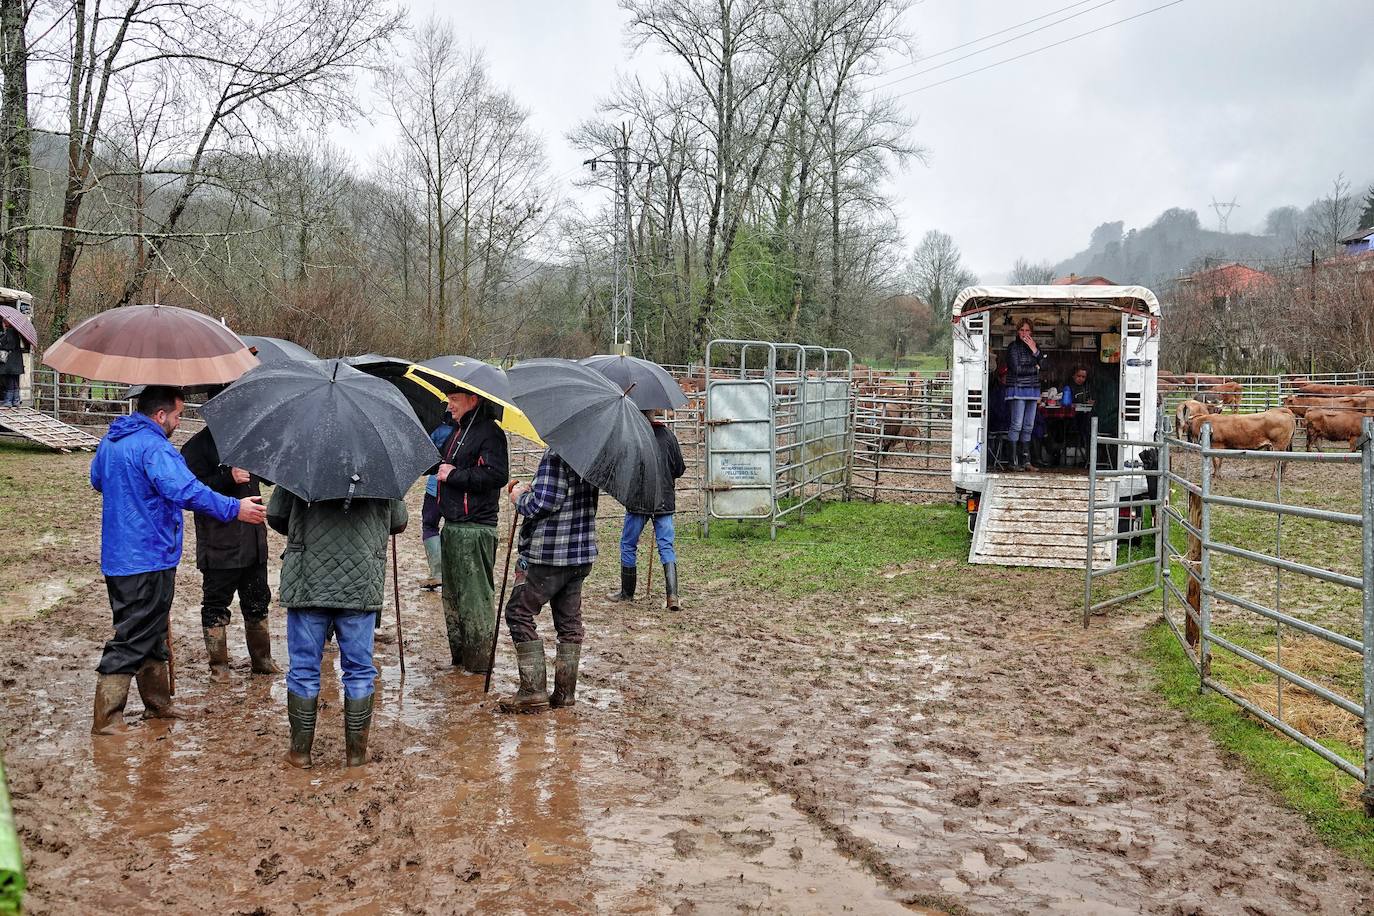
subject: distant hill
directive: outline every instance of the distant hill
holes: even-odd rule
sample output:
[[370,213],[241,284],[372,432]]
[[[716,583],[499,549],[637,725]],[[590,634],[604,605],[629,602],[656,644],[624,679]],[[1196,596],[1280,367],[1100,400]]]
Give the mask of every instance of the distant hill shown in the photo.
[[1064,276],[1072,272],[1081,275],[1103,275],[1123,284],[1156,285],[1185,273],[1201,258],[1244,261],[1281,257],[1287,247],[1281,237],[1236,233],[1223,233],[1202,228],[1197,212],[1173,207],[1166,211],[1146,228],[1125,230],[1123,221],[1103,223],[1094,230],[1086,249],[1054,265],[1056,276]]

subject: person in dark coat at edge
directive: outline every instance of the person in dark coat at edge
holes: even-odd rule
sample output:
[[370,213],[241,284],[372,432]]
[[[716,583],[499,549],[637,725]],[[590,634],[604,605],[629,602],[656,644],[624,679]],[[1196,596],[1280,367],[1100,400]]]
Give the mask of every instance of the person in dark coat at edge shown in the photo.
[[[621,582],[620,590],[608,596],[611,601],[633,601],[637,586],[637,548],[643,529],[652,521],[656,544],[663,567],[667,610],[680,611],[674,527],[675,487],[670,489],[660,505],[648,507],[627,507],[620,540]],[[679,442],[670,427],[662,421],[654,418],[653,411],[643,411],[652,426],[658,451],[660,469],[664,479],[675,481],[684,475],[686,468]]]
[[184,714],[173,706],[170,690],[168,623],[182,548],[183,508],[209,515],[223,523],[235,518],[250,525],[261,525],[266,514],[259,497],[247,496],[236,499],[215,492],[195,478],[169,439],[179,425],[184,402],[180,389],[150,385],[137,397],[135,413],[116,419],[99,445],[90,470],[90,483],[102,496],[101,565],[113,614],[115,635],[105,646],[97,670],[92,731],[96,736],[126,732],[123,716],[131,680],[135,679],[145,707],[143,718],[180,718]]
[[346,758],[348,767],[366,764],[377,672],[373,660],[376,619],[383,604],[385,568],[388,538],[405,530],[409,518],[403,501],[391,499],[333,499],[309,503],[277,485],[266,513],[269,526],[288,537],[281,568],[280,597],[287,610],[287,711],[291,737],[286,762],[301,769],[311,767],[324,646],[331,624],[337,641],[343,686]]
[[[280,669],[273,660],[267,619],[272,595],[268,581],[266,528],[261,525],[249,525],[235,519],[225,522],[202,515],[195,515],[196,564],[202,575],[202,625],[212,682],[223,683],[230,681],[227,629],[231,618],[230,607],[237,592],[253,674],[280,674]],[[208,427],[194,434],[182,449],[183,458],[196,478],[219,494],[237,498],[260,496],[259,481],[243,469],[222,465],[214,439]]]
[[441,534],[443,606],[452,665],[473,674],[485,673],[489,667],[492,641],[497,637],[492,613],[496,548],[501,493],[509,479],[508,449],[505,435],[496,422],[494,405],[473,393],[459,390],[448,395],[450,413],[457,423],[440,450],[441,462],[436,473],[439,511],[443,519]]
[[[597,555],[595,523],[599,492],[552,450],[546,450],[531,484],[513,483],[508,493],[517,513],[525,518],[519,532],[519,552],[514,585],[505,609],[507,626],[516,650],[520,684],[517,694],[499,701],[501,711],[526,713],[573,706],[584,631],[581,614],[582,587]],[[548,691],[544,648],[533,620],[545,604],[549,605],[558,639],[555,664],[555,687],[551,696]]]
[[18,331],[2,318],[0,318],[0,407],[20,407],[20,380],[24,372],[23,354],[29,349],[27,342]]
[[[438,503],[438,474],[431,474],[427,477],[425,494],[422,503],[421,525],[422,541],[426,555],[428,574],[419,584],[422,589],[432,591],[439,589],[442,583],[441,516]],[[430,433],[430,437],[437,451],[441,451],[456,424],[451,415],[446,412],[439,424]]]
[[1036,419],[1036,410],[1041,392],[1040,376],[1041,366],[1046,357],[1045,352],[1037,347],[1034,338],[1034,325],[1030,319],[1024,317],[1018,324],[1016,337],[1007,348],[1004,364],[1008,367],[1006,398],[1009,408],[1008,444],[1012,452],[1013,470],[1035,470],[1030,461],[1030,442]]

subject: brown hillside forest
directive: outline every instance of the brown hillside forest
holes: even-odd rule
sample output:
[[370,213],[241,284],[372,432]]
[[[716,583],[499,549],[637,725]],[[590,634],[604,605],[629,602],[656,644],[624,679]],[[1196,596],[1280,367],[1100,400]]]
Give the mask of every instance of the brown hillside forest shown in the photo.
[[[227,2],[42,4],[5,0],[0,25],[3,42],[3,177],[0,246],[4,285],[32,290],[45,343],[90,313],[125,303],[154,300],[190,306],[224,319],[238,331],[293,339],[323,356],[373,351],[419,358],[443,351],[506,358],[543,354],[578,355],[608,349],[616,265],[625,246],[633,279],[633,351],[666,363],[695,361],[713,336],[832,343],[882,360],[947,347],[945,316],[956,290],[978,279],[962,263],[955,240],[935,230],[909,245],[893,213],[886,177],[924,159],[914,122],[895,102],[860,90],[886,54],[912,47],[900,17],[908,0],[816,0],[729,4],[623,0],[629,44],[667,58],[665,73],[622,78],[600,98],[599,113],[565,138],[599,165],[554,175],[526,107],[495,81],[476,41],[440,21],[410,21],[392,5],[366,0],[278,0],[266,19],[254,5]],[[1239,291],[1180,281],[1217,263],[1228,239],[1209,232],[1164,242],[1170,263],[1139,251],[1154,229],[1165,235],[1196,213],[1168,209],[1156,224],[1083,256],[1083,265],[1108,257],[1116,282],[1149,284],[1166,302],[1165,363],[1176,370],[1374,369],[1374,293],[1366,275],[1340,257],[1339,239],[1358,224],[1367,201],[1342,178],[1322,201],[1271,212],[1258,263],[1274,281]],[[328,141],[339,128],[366,133],[383,129],[397,139],[365,163]],[[1037,282],[1059,271],[1021,261],[1010,279]]]

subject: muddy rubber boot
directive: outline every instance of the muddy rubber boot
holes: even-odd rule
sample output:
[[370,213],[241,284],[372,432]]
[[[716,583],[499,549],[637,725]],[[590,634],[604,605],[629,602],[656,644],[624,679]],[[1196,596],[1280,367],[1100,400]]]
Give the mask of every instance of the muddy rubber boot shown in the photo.
[[1022,468],[1027,471],[1036,471],[1037,469],[1031,460],[1031,448],[1029,442],[1022,442],[1020,446],[1022,458]]
[[554,708],[564,708],[574,706],[576,702],[576,690],[581,644],[559,642],[556,649],[554,688],[549,700],[549,707]]
[[317,720],[318,697],[308,698],[289,692],[287,698],[287,711],[290,730],[290,747],[285,759],[292,766],[304,769],[311,768],[312,764],[311,752]]
[[373,708],[374,694],[369,694],[365,697],[356,699],[346,697],[344,706],[345,736],[347,760],[347,766],[356,767],[365,765],[368,761],[368,745]]
[[538,639],[515,644],[520,683],[519,691],[513,696],[502,699],[499,704],[501,711],[512,713],[533,713],[545,711],[549,705],[545,656],[542,642]]
[[94,707],[91,734],[99,736],[119,735],[127,732],[130,728],[123,718],[132,676],[127,674],[99,674],[94,697]]
[[170,690],[170,675],[168,662],[150,659],[145,661],[136,676],[137,687],[145,707],[141,717],[145,719],[187,719],[192,717],[190,713],[175,707]]
[[231,680],[230,665],[227,644],[227,632],[224,626],[203,628],[204,640],[209,661],[210,679],[212,683],[227,683]]
[[427,578],[421,580],[420,588],[432,591],[442,588],[442,553],[440,537],[425,538],[423,542],[425,549],[429,574]]
[[666,598],[666,608],[670,611],[680,611],[681,607],[678,594],[678,586],[677,563],[663,563]]
[[251,671],[254,674],[273,675],[280,674],[281,670],[272,657],[270,633],[266,617],[252,620],[245,619],[245,637],[251,660]]
[[627,566],[621,565],[621,583],[619,591],[607,595],[607,599],[613,602],[633,601],[637,585],[637,568],[633,566]]

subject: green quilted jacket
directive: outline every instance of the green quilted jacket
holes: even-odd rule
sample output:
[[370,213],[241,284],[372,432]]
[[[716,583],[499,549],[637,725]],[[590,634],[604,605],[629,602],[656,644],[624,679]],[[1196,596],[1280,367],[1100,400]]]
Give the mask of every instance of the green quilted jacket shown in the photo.
[[409,519],[406,508],[401,500],[354,499],[346,511],[342,499],[308,503],[278,486],[269,502],[267,522],[275,530],[287,536],[280,581],[279,599],[286,608],[332,608],[372,612],[382,608],[383,602],[388,535],[403,532]]

